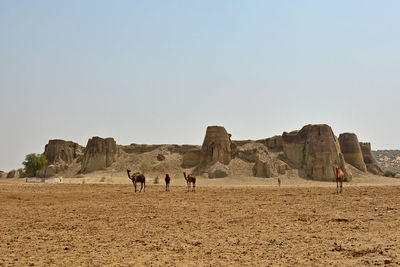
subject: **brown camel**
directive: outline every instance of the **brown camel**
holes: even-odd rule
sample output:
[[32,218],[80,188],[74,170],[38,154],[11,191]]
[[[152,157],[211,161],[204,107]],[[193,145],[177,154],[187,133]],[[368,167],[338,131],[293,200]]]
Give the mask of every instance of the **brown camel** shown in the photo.
[[141,183],[141,187],[139,192],[141,192],[143,188],[144,193],[145,191],[145,177],[144,175],[139,173],[140,172],[132,173],[134,174],[130,175],[131,170],[127,169],[127,173],[129,178],[132,182],[134,186],[135,190],[136,193],[137,191],[137,183],[139,182]]
[[166,174],[165,180],[166,186],[166,191],[168,191],[169,193],[170,189],[169,191],[170,179],[171,181],[169,174]]
[[342,193],[344,177],[344,173],[342,169],[340,167],[336,167],[336,175],[335,179],[336,177],[337,189],[337,193],[339,193],[339,182],[340,184],[340,193]]
[[195,189],[196,178],[194,174],[188,174],[187,177],[185,171],[184,174],[183,172],[184,176],[184,177],[187,183],[188,189],[188,193],[190,190],[192,184],[192,190],[194,193]]

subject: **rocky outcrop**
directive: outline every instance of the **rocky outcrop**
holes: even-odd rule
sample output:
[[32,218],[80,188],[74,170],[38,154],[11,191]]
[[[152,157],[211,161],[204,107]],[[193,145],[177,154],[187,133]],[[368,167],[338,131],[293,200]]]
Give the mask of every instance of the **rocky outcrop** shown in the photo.
[[232,157],[231,152],[231,141],[230,136],[227,132],[224,127],[218,126],[209,126],[207,129],[206,134],[201,150],[200,164],[202,168],[203,167],[216,162],[219,162],[226,165],[230,162]]
[[255,162],[259,160],[261,158],[266,159],[268,154],[268,150],[266,146],[257,142],[252,141],[254,142],[248,142],[241,146],[237,146],[236,149],[236,157],[237,157],[248,162]]
[[229,168],[225,165],[219,162],[217,162],[210,166],[208,170],[208,174],[209,178],[223,178],[227,176],[228,176],[229,170]]
[[[303,168],[307,176],[313,179],[331,180],[335,175],[334,167],[339,166],[347,173],[343,158],[337,138],[334,135],[330,126],[326,125],[313,125],[309,130],[305,147],[305,155]],[[346,178],[350,178],[348,174]]]
[[290,167],[284,162],[278,159],[272,158],[268,156],[266,157],[261,157],[256,161],[254,166],[253,169],[253,175],[257,177],[262,177],[266,178],[277,177],[275,176],[286,174],[286,170],[290,170]]
[[200,163],[201,151],[200,149],[194,149],[190,150],[183,155],[182,164],[183,167],[192,167],[196,166]]
[[256,141],[263,144],[270,150],[273,151],[283,151],[283,140],[282,136],[274,136],[266,139],[258,140]]
[[76,158],[83,155],[83,148],[78,144],[71,141],[60,140],[55,138],[54,140],[49,140],[48,144],[45,147],[44,156],[45,154],[47,161],[48,159],[49,164],[59,163],[60,164],[69,164]]
[[290,168],[289,165],[284,162],[279,160],[277,164],[277,169],[278,173],[282,175],[287,173],[285,172],[291,169]]
[[254,163],[252,170],[254,176],[268,178],[276,176],[279,174],[285,174],[287,169],[290,167],[287,164],[276,158],[271,156],[269,150],[263,142],[257,141],[247,141],[240,143],[235,142],[235,157],[249,163]]
[[308,125],[303,127],[300,131],[296,131],[289,133],[283,133],[283,148],[285,157],[292,166],[292,167],[300,169],[299,174],[309,179],[331,181],[335,176],[334,166],[339,166],[345,171],[345,180],[351,180],[351,173],[346,169],[345,165],[344,158],[341,152],[339,143],[330,126],[323,124],[319,125]]
[[275,169],[271,160],[263,159],[258,159],[255,164],[253,168],[253,172],[254,176],[259,177],[264,177],[268,178],[272,177],[277,176],[276,170]]
[[341,151],[344,157],[344,160],[351,165],[364,172],[366,172],[367,168],[364,162],[362,153],[360,145],[356,134],[352,133],[341,133],[338,138],[341,150]]
[[253,171],[253,175],[257,177],[264,177],[268,178],[276,176],[276,170],[274,166],[273,161],[269,154],[267,147],[263,144],[259,142],[248,142],[236,148],[236,157],[248,162],[254,162]]
[[110,166],[114,162],[115,162],[118,156],[119,152],[118,146],[113,138],[105,138],[105,139],[98,137],[94,137],[89,139],[86,147],[84,151],[84,156],[83,156],[81,172],[85,173],[106,168]]
[[4,171],[0,171],[0,178],[3,178],[7,176],[5,172]]
[[304,127],[301,131],[293,131],[289,133],[284,132],[282,136],[283,140],[283,149],[285,158],[289,161],[293,168],[299,169],[303,166],[304,162],[304,154],[305,144],[307,137],[309,126],[306,130]]
[[379,175],[383,175],[383,172],[379,165],[379,164],[376,159],[371,150],[371,144],[369,143],[360,142],[360,145],[364,162],[366,166],[368,171],[374,174]]

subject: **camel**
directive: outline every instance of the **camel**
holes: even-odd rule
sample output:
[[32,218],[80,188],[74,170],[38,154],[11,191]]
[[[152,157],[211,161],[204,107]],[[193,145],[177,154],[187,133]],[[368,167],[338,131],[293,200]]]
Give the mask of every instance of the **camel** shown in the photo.
[[187,183],[188,189],[188,193],[190,190],[192,184],[192,190],[194,193],[195,189],[196,178],[194,174],[188,174],[187,177],[185,171],[184,174],[183,172],[184,176],[184,177]]
[[170,180],[171,180],[169,176],[169,174],[166,174],[165,180],[166,186],[166,191],[168,191],[169,193],[170,189],[169,191]]
[[136,193],[137,191],[137,183],[139,182],[141,183],[141,187],[139,192],[141,192],[143,188],[144,193],[145,191],[145,177],[144,175],[137,172],[130,175],[131,170],[127,169],[127,173],[129,178],[132,182],[134,186],[135,190]]
[[337,189],[337,193],[339,193],[339,182],[340,184],[340,193],[342,193],[344,177],[344,173],[342,169],[340,167],[336,167],[336,175],[335,179],[336,177]]

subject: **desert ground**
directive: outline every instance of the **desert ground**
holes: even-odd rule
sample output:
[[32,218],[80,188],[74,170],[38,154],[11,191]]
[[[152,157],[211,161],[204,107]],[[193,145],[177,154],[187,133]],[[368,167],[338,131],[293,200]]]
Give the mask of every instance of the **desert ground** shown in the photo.
[[318,182],[294,178],[282,178],[282,187],[278,187],[275,179],[250,178],[198,179],[197,192],[187,192],[182,177],[172,177],[171,192],[165,192],[162,177],[158,186],[149,182],[145,193],[135,193],[126,176],[105,177],[100,172],[97,177],[90,177],[65,179],[64,184],[25,184],[22,179],[0,179],[0,266],[44,266],[48,265],[67,266],[114,266],[336,266],[353,266],[384,265],[386,260],[388,266],[400,265],[400,180],[375,176],[356,178],[350,183],[344,183],[344,194],[336,194],[336,185],[332,182]]

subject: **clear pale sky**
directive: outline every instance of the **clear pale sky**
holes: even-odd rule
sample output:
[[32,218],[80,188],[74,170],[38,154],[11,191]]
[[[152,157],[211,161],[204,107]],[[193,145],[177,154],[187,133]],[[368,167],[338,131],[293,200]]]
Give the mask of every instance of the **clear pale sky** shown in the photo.
[[91,136],[114,137],[118,144],[143,143],[202,144],[207,125],[223,125],[232,135],[232,139],[260,139],[297,129],[309,123],[325,123],[331,125],[336,135],[345,132],[355,132],[361,141],[371,141],[373,149],[400,149],[399,135],[400,129],[398,108],[400,97],[400,1],[370,1],[366,0],[340,1],[164,1],[28,1],[0,0],[0,170],[19,168],[27,153],[42,153],[49,139],[73,140],[84,146]]

